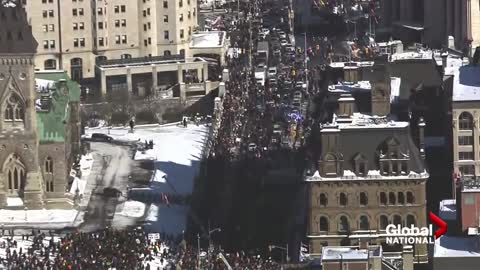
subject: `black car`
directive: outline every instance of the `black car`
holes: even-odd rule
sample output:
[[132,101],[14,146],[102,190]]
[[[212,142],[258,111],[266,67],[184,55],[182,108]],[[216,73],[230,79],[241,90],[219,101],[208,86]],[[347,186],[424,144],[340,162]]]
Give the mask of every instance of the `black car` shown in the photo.
[[92,142],[93,141],[104,142],[112,142],[113,140],[113,138],[112,137],[105,134],[99,133],[93,133],[91,137]]
[[122,192],[115,188],[107,187],[103,189],[103,195],[106,197],[115,197],[117,198],[121,196],[122,194]]

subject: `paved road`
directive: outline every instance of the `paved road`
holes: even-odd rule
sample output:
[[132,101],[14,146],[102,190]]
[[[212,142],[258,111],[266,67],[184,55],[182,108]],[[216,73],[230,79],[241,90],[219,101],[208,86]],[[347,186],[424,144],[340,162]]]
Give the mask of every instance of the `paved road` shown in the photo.
[[90,178],[88,181],[85,193],[91,193],[90,201],[88,203],[87,210],[85,216],[85,223],[79,228],[84,231],[91,231],[109,226],[115,212],[116,206],[123,197],[117,198],[104,196],[103,193],[104,188],[113,188],[118,190],[125,194],[127,188],[129,176],[132,170],[132,156],[130,148],[126,146],[122,146],[106,143],[100,143],[92,142],[91,145],[92,154],[95,160]]

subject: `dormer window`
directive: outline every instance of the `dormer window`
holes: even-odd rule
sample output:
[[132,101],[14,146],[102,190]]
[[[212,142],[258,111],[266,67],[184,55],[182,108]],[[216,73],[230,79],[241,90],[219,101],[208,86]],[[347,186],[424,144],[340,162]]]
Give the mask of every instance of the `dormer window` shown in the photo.
[[359,153],[355,156],[353,161],[354,163],[355,172],[357,176],[366,176],[368,172],[367,164],[368,166],[368,161],[365,156]]
[[336,156],[332,154],[327,154],[326,156],[325,154],[323,168],[324,175],[329,176],[336,176],[337,174],[337,168],[338,164],[337,163],[338,161]]

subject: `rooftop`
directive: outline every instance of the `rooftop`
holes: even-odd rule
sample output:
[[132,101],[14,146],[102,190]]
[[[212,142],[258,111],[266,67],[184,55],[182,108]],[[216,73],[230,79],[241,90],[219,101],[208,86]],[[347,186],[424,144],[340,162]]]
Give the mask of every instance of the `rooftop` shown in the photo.
[[456,200],[452,199],[446,199],[448,200],[443,200],[440,202],[439,213],[440,218],[444,220],[456,220],[457,216],[456,215]]
[[453,92],[452,97],[453,101],[480,101],[480,66],[463,66],[454,72]]
[[324,247],[322,253],[322,261],[326,261],[349,260],[367,260],[371,257],[382,257],[382,248],[378,246],[373,249],[367,250],[369,249],[361,249],[358,247]]
[[386,117],[373,116],[360,113],[355,113],[349,118],[341,118],[334,114],[333,120],[331,125],[326,125],[322,126],[327,129],[321,129],[321,132],[328,132],[330,127],[336,127],[339,129],[362,129],[369,128],[367,129],[377,128],[381,129],[390,128],[406,128],[410,125],[406,122],[395,121],[391,120]]
[[224,46],[225,44],[225,40],[226,32],[222,31],[208,31],[204,32],[200,32],[192,34],[192,39],[189,46],[194,49],[197,48],[220,48]]
[[480,257],[480,237],[456,237],[448,236],[444,235],[435,241],[434,250],[434,257]]

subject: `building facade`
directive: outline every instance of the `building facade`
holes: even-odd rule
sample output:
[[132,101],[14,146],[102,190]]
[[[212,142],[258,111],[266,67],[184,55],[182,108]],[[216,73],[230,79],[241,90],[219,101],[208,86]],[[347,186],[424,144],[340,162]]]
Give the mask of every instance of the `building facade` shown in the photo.
[[[55,83],[54,91],[44,93],[44,98],[37,92],[34,69],[34,60],[37,44],[27,20],[25,10],[19,2],[14,0],[0,3],[0,19],[2,23],[0,30],[0,164],[0,207],[16,208],[14,207],[40,208],[44,207],[71,206],[71,201],[65,195],[68,176],[71,165],[71,149],[78,148],[79,136],[75,135],[66,137],[61,142],[50,139],[59,137],[58,131],[75,132],[70,118],[78,114],[79,87],[70,86],[66,81]],[[49,104],[45,109],[38,110],[38,105]],[[43,114],[54,114],[48,118]],[[71,95],[78,97],[72,100]],[[46,145],[51,142],[60,143]],[[77,144],[72,138],[78,139]],[[48,119],[49,123],[44,122]]]
[[457,49],[462,50],[468,47],[468,40],[472,41],[472,47],[474,48],[480,44],[480,4],[479,0],[424,0],[420,1],[410,0],[406,1],[402,0],[393,0],[391,1],[382,1],[382,18],[383,26],[390,28],[394,36],[405,40],[421,42],[431,47],[438,48],[444,45],[448,45],[447,41],[449,36],[454,37],[454,44]]
[[80,0],[63,1],[57,0],[41,0],[37,1],[26,1],[26,8],[29,22],[32,26],[33,34],[40,44],[35,60],[35,68],[39,70],[50,70],[59,69],[66,70],[73,80],[95,77],[95,64],[99,61],[114,59],[181,54],[187,55],[189,41],[197,26],[197,2],[193,0],[134,0],[130,1],[114,0],[98,0],[94,1]]

